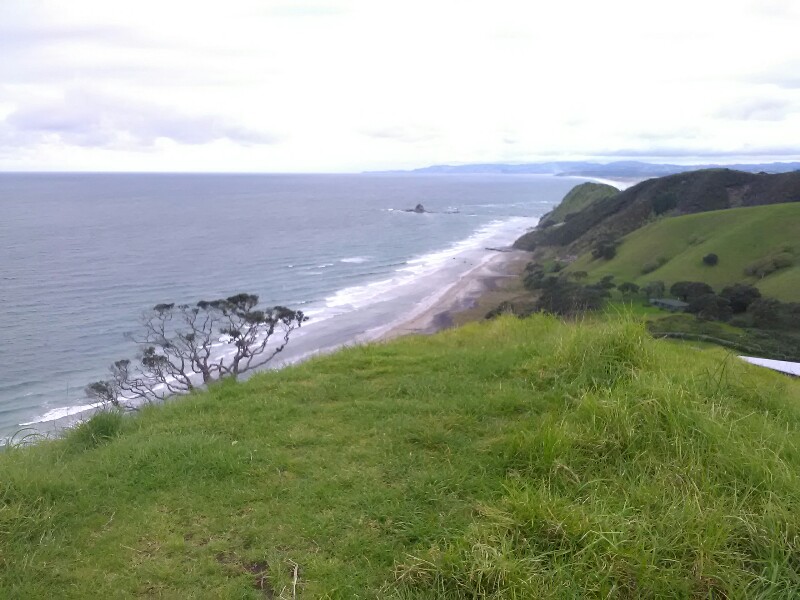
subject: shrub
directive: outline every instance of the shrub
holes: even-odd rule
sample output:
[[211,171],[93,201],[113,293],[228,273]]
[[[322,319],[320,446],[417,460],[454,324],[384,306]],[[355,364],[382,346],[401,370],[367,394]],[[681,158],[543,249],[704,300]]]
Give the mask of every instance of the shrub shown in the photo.
[[670,289],[670,293],[674,296],[677,297],[686,302],[690,302],[703,295],[709,294],[713,294],[713,290],[708,284],[701,282],[693,282],[684,281],[673,284]]
[[800,330],[800,303],[784,303],[772,298],[759,298],[751,303],[748,307],[747,312],[752,319],[754,327],[769,329]]
[[538,310],[564,316],[570,316],[592,310],[596,310],[602,307],[608,294],[603,290],[590,286],[583,286],[563,279],[559,279],[544,287],[537,303]]
[[543,266],[537,263],[531,262],[526,265],[523,277],[523,284],[526,289],[533,290],[539,289],[540,284],[545,275]]
[[786,268],[794,264],[794,257],[791,253],[785,252],[780,253],[755,261],[746,267],[744,271],[746,275],[761,278],[763,278],[783,268]]
[[641,270],[641,274],[647,274],[652,272],[656,270],[668,262],[668,258],[661,256],[654,261],[649,262],[644,264]]
[[728,300],[712,293],[708,293],[699,296],[692,300],[686,310],[687,313],[695,314],[697,318],[707,320],[713,320],[726,321],[730,319],[733,313],[730,304]]
[[616,255],[616,249],[618,242],[614,240],[604,239],[599,241],[592,251],[592,256],[596,259],[602,258],[606,260],[613,259]]
[[511,302],[507,301],[503,301],[498,305],[494,308],[487,312],[484,318],[488,320],[507,314],[515,314],[514,306]]
[[609,290],[615,288],[616,284],[613,283],[614,275],[606,275],[595,285],[599,288]]
[[719,260],[718,256],[714,253],[709,253],[703,257],[703,263],[708,266],[716,266]]
[[661,215],[676,207],[678,203],[678,198],[674,193],[668,192],[666,193],[662,193],[654,198],[652,201],[653,211],[656,215]]
[[719,295],[727,299],[730,303],[732,311],[736,314],[745,312],[750,305],[761,297],[761,293],[756,287],[745,284],[737,284],[725,287]]
[[617,289],[625,296],[630,296],[634,295],[638,293],[640,289],[638,285],[631,282],[625,282],[620,284]]

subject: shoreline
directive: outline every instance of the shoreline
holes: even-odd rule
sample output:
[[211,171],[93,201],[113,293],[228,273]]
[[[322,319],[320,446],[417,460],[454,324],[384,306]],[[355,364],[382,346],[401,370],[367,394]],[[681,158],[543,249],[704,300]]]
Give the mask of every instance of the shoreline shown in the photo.
[[[427,296],[418,300],[418,311],[403,319],[393,319],[379,326],[348,334],[346,339],[327,338],[333,343],[325,343],[300,352],[296,355],[256,369],[244,375],[243,380],[262,371],[281,368],[306,361],[317,356],[329,354],[347,346],[382,342],[413,334],[431,334],[458,324],[454,322],[455,316],[477,306],[483,294],[498,288],[499,283],[505,280],[516,278],[521,269],[515,270],[514,265],[526,263],[529,252],[507,248],[501,244],[513,242],[521,233],[517,232],[511,237],[501,240],[493,236],[480,242],[488,246],[469,248],[458,252],[451,258],[465,261],[475,261],[468,270],[459,274],[450,273],[451,279],[444,279],[445,272],[434,272],[426,277],[441,277],[440,285],[431,289]],[[21,433],[48,438],[74,426],[90,417],[98,410],[103,409],[100,405],[76,402],[75,404],[54,408],[38,417],[19,424],[14,432],[0,438],[0,448],[6,445]],[[339,318],[353,318],[370,308],[366,307],[342,314]],[[292,346],[293,351],[298,349],[298,339]],[[373,305],[385,304],[387,300],[381,300]],[[370,287],[369,283],[360,287]]]
[[429,335],[456,326],[455,319],[456,315],[477,306],[482,296],[487,292],[496,290],[502,281],[518,277],[521,263],[527,262],[530,253],[523,250],[511,250],[509,251],[498,251],[496,255],[483,262],[464,274],[442,293],[440,297],[421,313],[393,326],[378,337],[376,341],[388,341],[408,335]]

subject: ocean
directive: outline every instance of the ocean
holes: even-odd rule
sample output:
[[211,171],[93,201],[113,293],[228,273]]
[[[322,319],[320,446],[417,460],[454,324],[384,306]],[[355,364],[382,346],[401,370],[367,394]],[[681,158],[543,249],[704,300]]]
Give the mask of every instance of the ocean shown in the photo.
[[[292,361],[344,345],[374,339],[393,324],[425,309],[463,274],[493,254],[486,248],[509,245],[564,196],[579,179],[526,175],[424,175],[402,174],[314,175],[81,174],[0,174],[0,437],[16,439],[32,431],[49,431],[72,423],[92,407],[82,391],[88,383],[105,378],[111,361],[136,355],[124,333],[136,331],[141,312],[160,302],[192,303],[245,292],[258,294],[265,305],[283,305],[305,311],[309,318],[275,363]],[[404,212],[421,202],[430,214]]]

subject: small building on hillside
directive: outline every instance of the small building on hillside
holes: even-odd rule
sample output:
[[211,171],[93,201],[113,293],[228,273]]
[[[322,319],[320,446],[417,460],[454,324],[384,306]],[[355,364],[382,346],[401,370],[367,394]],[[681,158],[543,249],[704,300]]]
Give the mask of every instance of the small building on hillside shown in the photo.
[[679,300],[663,298],[654,298],[649,300],[650,304],[657,307],[674,312],[679,312],[683,311],[688,307],[688,303]]

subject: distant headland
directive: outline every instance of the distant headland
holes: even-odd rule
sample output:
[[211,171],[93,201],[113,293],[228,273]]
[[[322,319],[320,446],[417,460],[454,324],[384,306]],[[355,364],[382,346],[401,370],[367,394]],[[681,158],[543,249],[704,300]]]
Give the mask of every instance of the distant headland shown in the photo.
[[800,162],[780,162],[749,164],[711,164],[683,165],[650,163],[638,161],[618,161],[606,163],[581,161],[559,161],[555,162],[525,163],[481,163],[458,165],[436,165],[410,170],[381,171],[381,173],[481,174],[533,174],[608,178],[637,179],[657,177],[710,168],[723,168],[756,173],[782,173],[800,170]]

